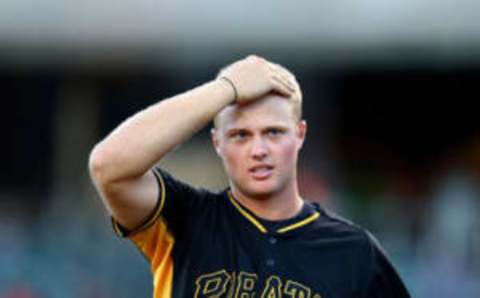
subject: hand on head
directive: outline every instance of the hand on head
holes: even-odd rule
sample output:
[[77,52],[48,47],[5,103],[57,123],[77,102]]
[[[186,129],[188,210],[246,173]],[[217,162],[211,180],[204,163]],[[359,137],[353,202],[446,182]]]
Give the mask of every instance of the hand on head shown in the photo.
[[227,82],[232,84],[236,95],[236,102],[242,104],[260,98],[269,93],[276,93],[282,96],[289,98],[293,95],[300,92],[299,87],[293,75],[288,70],[277,64],[270,62],[263,58],[251,55],[246,58],[233,63],[221,70],[217,77],[218,79],[225,78]]

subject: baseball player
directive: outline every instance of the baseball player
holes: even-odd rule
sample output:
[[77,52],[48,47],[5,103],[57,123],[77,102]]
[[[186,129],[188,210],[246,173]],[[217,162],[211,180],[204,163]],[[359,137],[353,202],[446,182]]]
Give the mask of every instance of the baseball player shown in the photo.
[[[153,276],[154,297],[256,297],[341,298],[409,297],[407,290],[377,242],[369,232],[345,220],[338,218],[317,204],[308,202],[300,196],[297,183],[297,157],[305,138],[307,126],[301,115],[302,95],[298,84],[292,74],[281,66],[256,56],[250,56],[228,66],[220,72],[217,78],[194,89],[157,103],[134,115],[125,121],[95,147],[90,156],[90,172],[95,185],[112,217],[114,229],[119,235],[129,238],[148,259]],[[155,165],[173,148],[186,140],[212,120],[214,124],[211,134],[214,147],[223,164],[229,179],[229,188],[220,192],[195,188],[181,181]]]

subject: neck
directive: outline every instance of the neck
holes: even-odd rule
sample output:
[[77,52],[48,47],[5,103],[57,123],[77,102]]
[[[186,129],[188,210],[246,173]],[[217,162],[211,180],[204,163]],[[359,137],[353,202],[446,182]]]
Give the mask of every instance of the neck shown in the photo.
[[282,220],[290,218],[298,214],[303,206],[303,200],[299,194],[297,188],[295,187],[289,191],[283,191],[278,194],[270,194],[259,197],[252,197],[245,194],[236,188],[232,186],[232,193],[236,200],[237,200],[244,206],[259,217],[268,220]]

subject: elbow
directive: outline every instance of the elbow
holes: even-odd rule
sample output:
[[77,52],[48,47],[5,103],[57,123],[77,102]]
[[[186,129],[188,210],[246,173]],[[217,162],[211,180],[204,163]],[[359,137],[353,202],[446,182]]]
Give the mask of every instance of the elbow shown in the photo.
[[91,152],[89,158],[88,165],[90,176],[94,183],[101,188],[105,189],[114,185],[120,182],[137,178],[143,174],[138,174],[131,165],[135,163],[126,157],[125,154],[122,154],[122,150],[118,150],[115,148],[102,142],[101,142],[95,146]]
[[93,148],[90,154],[89,159],[88,165],[90,176],[94,183],[98,185],[105,185],[112,182],[114,180],[114,174],[112,164],[113,152],[111,152],[100,143]]

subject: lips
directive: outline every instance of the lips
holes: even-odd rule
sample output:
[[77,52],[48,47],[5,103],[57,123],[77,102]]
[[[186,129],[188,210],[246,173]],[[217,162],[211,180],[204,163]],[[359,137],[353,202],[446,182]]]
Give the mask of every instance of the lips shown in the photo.
[[252,177],[257,180],[262,180],[267,179],[272,175],[273,171],[273,166],[266,164],[262,164],[260,165],[256,165],[250,168],[249,167],[249,172]]

